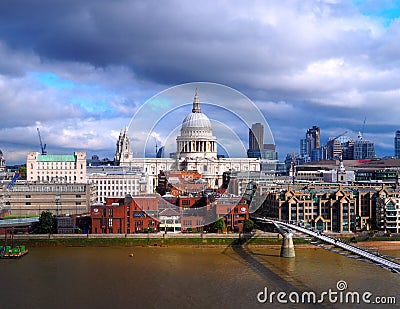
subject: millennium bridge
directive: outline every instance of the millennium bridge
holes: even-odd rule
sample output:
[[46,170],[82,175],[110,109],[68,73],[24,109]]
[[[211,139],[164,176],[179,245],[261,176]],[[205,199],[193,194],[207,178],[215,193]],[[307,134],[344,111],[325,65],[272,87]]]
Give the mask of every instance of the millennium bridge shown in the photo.
[[[263,229],[268,225],[273,225],[283,237],[281,251],[280,255],[283,257],[294,257],[295,255],[294,247],[292,238],[294,234],[294,231],[309,236],[307,237],[302,237],[314,245],[319,245],[322,243],[331,246],[328,250],[341,254],[341,251],[330,249],[333,247],[339,248],[353,255],[344,255],[348,257],[356,256],[358,259],[370,262],[376,265],[396,273],[400,273],[400,264],[393,257],[381,255],[381,254],[369,251],[325,234],[321,234],[319,231],[315,231],[293,224],[289,223],[252,215],[251,218],[259,228]],[[320,247],[328,249],[325,245]]]

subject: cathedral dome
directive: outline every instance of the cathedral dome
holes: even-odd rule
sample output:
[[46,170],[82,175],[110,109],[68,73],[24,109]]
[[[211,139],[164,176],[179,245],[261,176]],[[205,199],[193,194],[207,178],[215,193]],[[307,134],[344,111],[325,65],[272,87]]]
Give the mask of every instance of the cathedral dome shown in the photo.
[[212,135],[212,129],[210,120],[206,115],[201,112],[197,89],[194,98],[192,111],[183,119],[181,130],[181,135],[176,137],[177,145],[177,152],[178,158],[187,158],[191,159],[200,158],[217,158],[217,148],[216,137]]
[[207,130],[211,129],[211,123],[209,119],[205,114],[201,113],[196,113],[192,112],[186,116],[182,123],[182,130],[191,129],[191,128],[198,129],[205,129]]
[[203,129],[209,131],[211,130],[211,123],[209,119],[205,114],[201,113],[200,104],[197,89],[196,90],[195,96],[194,98],[192,112],[187,115],[183,121],[181,130],[183,131],[189,129],[194,129],[199,130]]

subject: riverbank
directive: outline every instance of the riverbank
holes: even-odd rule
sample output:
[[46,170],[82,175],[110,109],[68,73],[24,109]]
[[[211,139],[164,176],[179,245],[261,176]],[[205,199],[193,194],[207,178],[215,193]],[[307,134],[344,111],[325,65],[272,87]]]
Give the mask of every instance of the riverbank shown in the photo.
[[389,250],[387,251],[394,250],[400,250],[400,241],[384,241],[380,240],[382,241],[365,241],[357,244],[358,247],[363,248],[361,247],[366,247],[379,250]]
[[[90,234],[86,235],[78,234],[69,234],[61,235],[57,234],[35,235],[15,235],[14,240],[14,245],[25,245],[30,248],[35,247],[54,247],[58,246],[65,247],[101,247],[120,246],[133,247],[137,246],[166,247],[180,246],[195,247],[213,247],[242,245],[260,247],[276,248],[281,246],[282,240],[281,236],[277,237],[276,233],[256,233],[252,235],[226,234],[167,234],[159,233],[157,234],[134,234],[130,235],[120,234],[100,235]],[[370,239],[357,244],[360,247],[364,247],[375,248],[381,250],[399,250],[400,246],[400,241],[384,241],[379,238],[377,242]],[[315,246],[300,238],[293,238],[294,245],[298,248],[311,248],[315,249],[320,247]]]
[[[243,244],[257,246],[271,246],[273,247],[280,246],[282,239],[275,237],[268,237],[240,238],[238,234],[234,237],[181,237],[109,237],[92,237],[88,238],[74,237],[58,237],[54,235],[46,238],[31,238],[27,237],[23,239],[18,238],[13,240],[15,244],[24,244],[30,247],[52,247],[59,246],[88,247],[92,246],[97,247],[122,246],[132,247],[137,246],[168,247],[179,246],[202,247],[210,247],[238,245]],[[294,239],[294,244],[306,244],[305,240],[299,239]]]

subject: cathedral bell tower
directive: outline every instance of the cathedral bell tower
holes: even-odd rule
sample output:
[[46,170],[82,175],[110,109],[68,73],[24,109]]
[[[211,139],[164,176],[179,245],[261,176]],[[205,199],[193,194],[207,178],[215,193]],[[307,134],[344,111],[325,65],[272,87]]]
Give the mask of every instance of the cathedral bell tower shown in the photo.
[[114,164],[119,166],[122,163],[130,163],[133,158],[133,153],[131,149],[130,139],[128,135],[128,128],[125,128],[125,130],[120,129],[120,134],[116,145],[117,147],[114,158]]

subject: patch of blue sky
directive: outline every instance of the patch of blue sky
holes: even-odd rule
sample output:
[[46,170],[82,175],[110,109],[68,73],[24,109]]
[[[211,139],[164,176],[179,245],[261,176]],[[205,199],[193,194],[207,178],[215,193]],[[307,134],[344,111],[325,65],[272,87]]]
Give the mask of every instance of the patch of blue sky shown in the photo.
[[77,87],[77,84],[71,81],[62,78],[56,74],[49,72],[31,72],[32,76],[38,80],[38,81],[47,86],[57,88],[59,89],[64,88],[73,88]]
[[93,85],[82,83],[77,83],[73,81],[61,78],[60,76],[54,73],[50,72],[30,72],[29,74],[32,76],[42,84],[46,86],[51,87],[58,89],[74,89],[86,91],[91,91],[94,93],[100,92],[97,85]]
[[[115,110],[109,106],[106,98],[110,96],[110,93],[101,89],[96,85],[81,84],[62,78],[58,75],[54,73],[50,72],[31,72],[30,74],[37,80],[42,84],[48,87],[59,89],[63,91],[69,91],[69,96],[73,96],[69,100],[70,103],[78,105],[85,110],[89,112],[104,112],[111,113]],[[74,89],[73,94],[70,90]]]
[[159,96],[155,97],[149,101],[148,102],[148,107],[152,108],[150,109],[153,110],[165,110],[169,109],[171,105],[171,101],[169,99],[162,97]]
[[394,19],[400,18],[400,1],[394,0],[353,0],[354,5],[356,6],[363,15],[378,19],[382,22],[385,27],[388,27]]
[[109,105],[106,101],[105,99],[98,98],[94,98],[74,97],[76,98],[71,98],[70,101],[71,103],[79,105],[82,108],[89,112],[100,112],[105,113],[105,112],[109,113],[114,111]]

